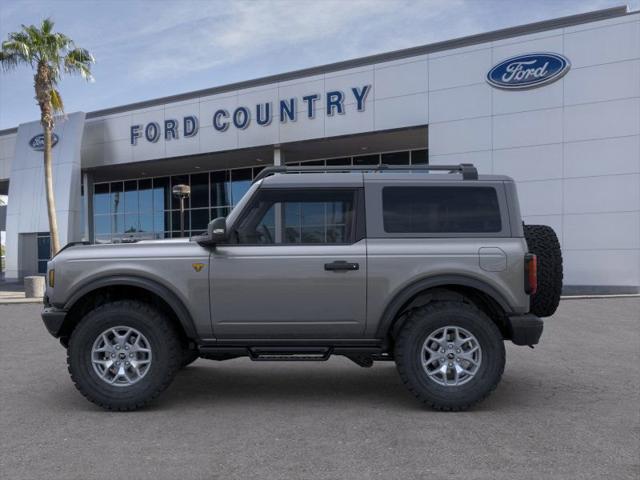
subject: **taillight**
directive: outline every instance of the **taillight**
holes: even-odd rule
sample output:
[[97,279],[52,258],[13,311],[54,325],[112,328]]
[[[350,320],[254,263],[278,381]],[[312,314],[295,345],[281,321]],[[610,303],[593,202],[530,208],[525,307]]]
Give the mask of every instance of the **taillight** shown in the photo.
[[524,271],[525,279],[525,293],[532,295],[536,294],[537,288],[537,255],[529,253],[525,255],[525,266]]

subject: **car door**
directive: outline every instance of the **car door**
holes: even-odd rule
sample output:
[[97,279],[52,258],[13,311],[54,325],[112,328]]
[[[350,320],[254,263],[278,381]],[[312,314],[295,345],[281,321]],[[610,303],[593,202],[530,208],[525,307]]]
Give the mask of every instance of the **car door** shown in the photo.
[[210,282],[211,309],[214,334],[217,338],[331,338],[360,337],[364,331],[366,315],[366,241],[364,237],[364,216],[363,193],[361,188],[262,188],[256,192],[230,230],[230,243],[216,246],[211,255]]

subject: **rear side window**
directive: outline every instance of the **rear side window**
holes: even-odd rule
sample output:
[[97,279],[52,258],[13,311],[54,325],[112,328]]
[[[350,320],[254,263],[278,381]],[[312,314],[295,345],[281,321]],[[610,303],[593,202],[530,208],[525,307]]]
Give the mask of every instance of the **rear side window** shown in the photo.
[[491,187],[386,187],[382,189],[384,230],[388,233],[493,233],[502,231],[500,210],[496,190]]

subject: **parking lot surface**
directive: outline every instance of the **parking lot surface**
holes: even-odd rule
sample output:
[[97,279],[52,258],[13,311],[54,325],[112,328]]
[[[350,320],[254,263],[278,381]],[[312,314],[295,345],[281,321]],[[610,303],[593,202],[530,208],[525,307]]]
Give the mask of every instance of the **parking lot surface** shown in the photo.
[[507,344],[507,367],[501,384],[490,398],[470,412],[441,413],[422,408],[401,384],[393,363],[381,362],[366,370],[339,356],[323,363],[254,363],[246,359],[218,362],[199,360],[181,372],[166,392],[148,409],[130,413],[109,413],[84,400],[67,377],[65,351],[46,331],[39,318],[39,305],[0,305],[0,477],[10,479],[258,479],[411,479],[415,478],[516,479],[636,479],[640,477],[640,299],[636,298],[564,300],[557,314],[546,322],[542,343],[533,350]]

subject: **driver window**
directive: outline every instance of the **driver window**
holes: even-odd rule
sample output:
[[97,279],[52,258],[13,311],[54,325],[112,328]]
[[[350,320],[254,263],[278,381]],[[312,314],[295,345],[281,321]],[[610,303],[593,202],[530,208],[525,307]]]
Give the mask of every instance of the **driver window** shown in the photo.
[[345,189],[337,190],[308,190],[265,190],[259,193],[240,222],[236,231],[238,243],[251,245],[288,244],[340,244],[349,243],[354,219],[354,191]]

